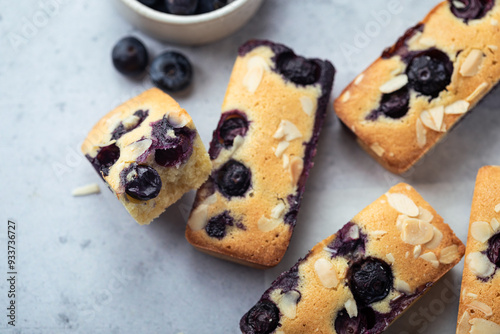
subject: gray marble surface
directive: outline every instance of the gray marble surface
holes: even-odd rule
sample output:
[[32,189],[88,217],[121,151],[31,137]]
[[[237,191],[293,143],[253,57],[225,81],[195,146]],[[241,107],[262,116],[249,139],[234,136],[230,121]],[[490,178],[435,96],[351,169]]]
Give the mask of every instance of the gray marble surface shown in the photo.
[[[220,107],[238,46],[249,38],[266,38],[287,44],[301,54],[330,59],[337,68],[334,96],[407,28],[422,18],[438,1],[267,0],[252,21],[238,33],[215,44],[199,47],[182,47],[158,42],[144,35],[119,16],[110,1],[62,0],[45,15],[40,7],[57,0],[26,0],[15,2],[0,0],[0,157],[0,282],[0,309],[5,310],[8,300],[4,276],[7,271],[7,218],[17,221],[17,320],[15,329],[7,326],[6,311],[0,312],[0,333],[237,333],[239,319],[255,302],[273,279],[291,265],[318,241],[333,233],[359,211],[399,181],[409,182],[426,198],[465,241],[475,176],[479,167],[486,164],[500,164],[500,141],[499,88],[492,94],[434,150],[405,177],[391,175],[364,153],[342,129],[332,110],[321,137],[316,163],[309,180],[296,230],[282,263],[270,270],[261,271],[222,261],[197,252],[184,240],[184,229],[193,194],[188,194],[149,226],[138,226],[103,185],[89,164],[80,154],[79,147],[87,132],[99,118],[118,104],[151,86],[149,80],[131,81],[118,74],[111,65],[110,50],[119,38],[131,34],[142,37],[154,55],[166,49],[180,50],[193,61],[195,74],[192,90],[175,97],[193,117],[206,145],[218,120]],[[461,263],[386,332],[391,334],[418,333],[454,333],[462,265]],[[71,196],[72,188],[94,182],[100,183],[103,193],[78,199]],[[382,18],[377,14],[391,7],[394,13]]]

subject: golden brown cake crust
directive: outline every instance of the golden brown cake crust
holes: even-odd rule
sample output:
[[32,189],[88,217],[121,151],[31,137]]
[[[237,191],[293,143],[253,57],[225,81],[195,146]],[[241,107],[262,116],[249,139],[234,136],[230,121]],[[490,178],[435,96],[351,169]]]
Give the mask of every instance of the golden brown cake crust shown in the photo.
[[[457,334],[480,333],[500,333],[500,274],[497,267],[493,264],[483,252],[488,249],[488,242],[491,236],[497,235],[500,231],[500,166],[485,166],[480,169],[477,176],[472,204],[466,252],[466,259],[463,272],[459,310],[457,322]],[[473,319],[483,319],[496,324],[496,331],[484,331],[484,328],[474,328],[474,323],[480,321],[480,325],[485,322]],[[494,328],[493,324],[487,323]]]
[[[139,224],[147,224],[162,213],[169,206],[177,201],[183,194],[192,189],[197,189],[207,178],[210,172],[210,161],[205,148],[188,113],[172,98],[157,88],[152,88],[119,106],[100,119],[90,132],[82,145],[82,153],[91,161],[95,158],[101,148],[114,144],[119,148],[119,157],[109,169],[107,175],[99,172],[103,179],[132,216]],[[161,191],[157,197],[146,201],[140,201],[132,198],[126,194],[120,173],[126,168],[137,161],[152,146],[152,123],[162,120],[165,116],[176,127],[186,127],[195,134],[192,142],[193,150],[188,160],[180,166],[164,167],[157,164],[154,158],[154,152],[149,152],[140,164],[149,166],[155,169],[161,177],[162,185]],[[131,128],[116,139],[113,139],[113,134],[120,125]],[[147,117],[139,119],[134,114],[139,111]]]
[[[333,67],[327,62],[314,60],[329,70],[321,69],[321,81],[324,75],[329,82],[325,86],[319,82],[311,85],[298,85],[283,78],[276,70],[274,44],[267,41],[238,57],[235,63],[222,108],[223,115],[236,111],[244,114],[248,121],[248,132],[234,141],[233,146],[220,148],[212,158],[212,178],[199,190],[186,230],[186,238],[196,248],[212,255],[258,268],[272,267],[278,264],[287,249],[292,232],[296,214],[309,169],[312,165],[318,135],[325,115],[333,78]],[[251,171],[251,187],[242,197],[234,196],[229,198],[220,192],[215,184],[216,172],[227,162],[233,160],[243,163]],[[220,239],[209,236],[205,230],[208,220],[226,212],[235,220],[233,226],[227,227],[225,236]],[[290,211],[292,215],[290,221],[285,222]],[[283,136],[278,135],[282,128]]]
[[[382,315],[387,323],[376,323],[369,333],[380,333],[433,284],[460,261],[466,249],[450,228],[428,203],[409,185],[401,183],[393,187],[385,194],[360,212],[342,230],[314,246],[307,256],[291,269],[298,268],[297,283],[293,289],[289,289],[290,283],[284,288],[281,279],[286,276],[292,277],[289,272],[281,275],[266,292],[261,299],[273,302],[279,309],[281,317],[278,327],[274,333],[285,333],[290,334],[311,333],[335,334],[334,322],[340,311],[346,309],[359,314],[364,306],[355,301],[348,283],[348,269],[361,259],[374,258],[384,261],[391,267],[394,279],[393,287],[385,298],[367,306]],[[364,240],[364,251],[352,257],[352,251],[345,255],[336,252],[335,240],[343,235],[341,241],[346,244],[345,234],[351,235],[354,240]],[[295,305],[288,303],[288,294],[292,293],[296,291],[301,295]],[[240,324],[245,334],[245,316]],[[412,228],[416,225],[420,224],[420,230]],[[424,230],[433,232],[427,234]]]
[[[380,57],[345,88],[342,94],[335,100],[334,107],[339,118],[358,137],[358,141],[365,150],[389,171],[400,174],[409,169],[427,152],[486,94],[495,86],[500,78],[500,41],[498,37],[500,33],[500,2],[496,1],[496,5],[482,18],[467,23],[451,14],[449,2],[444,2],[435,7],[407,39],[406,44],[409,51],[426,50],[434,47],[445,52],[453,63],[454,69],[450,84],[435,98],[430,100],[428,96],[418,95],[410,89],[410,109],[404,117],[397,119],[381,116],[375,121],[365,119],[371,112],[378,108],[382,94],[381,87],[398,76],[404,76],[406,65],[400,56]],[[421,114],[431,110],[435,111],[436,119]]]

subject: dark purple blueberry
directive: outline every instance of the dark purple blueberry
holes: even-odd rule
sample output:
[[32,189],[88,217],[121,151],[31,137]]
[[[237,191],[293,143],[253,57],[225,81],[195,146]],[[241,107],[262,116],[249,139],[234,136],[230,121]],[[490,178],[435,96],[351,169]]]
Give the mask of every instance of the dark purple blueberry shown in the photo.
[[359,261],[350,266],[348,272],[347,277],[349,286],[354,297],[357,302],[362,305],[367,305],[384,299],[390,292],[393,286],[393,276],[391,268],[388,264],[381,260],[370,257]]
[[431,49],[416,54],[411,60],[407,68],[406,73],[411,87],[418,92],[435,98],[446,88],[451,81],[451,77],[453,72],[453,65],[448,56],[444,53],[436,49]]
[[212,141],[210,145],[209,152],[210,157],[212,160],[216,159],[222,148],[228,148],[232,146],[236,136],[245,136],[248,130],[249,123],[245,113],[238,110],[232,110],[223,113],[219,121],[216,129],[213,133]]
[[301,85],[307,85],[312,84],[318,81],[320,74],[321,70],[319,66],[313,61],[300,56],[296,56],[293,52],[286,52],[279,55],[277,61],[276,60],[277,71],[286,78],[295,83]]
[[490,261],[498,267],[500,267],[500,233],[495,235],[490,238],[488,243],[489,245],[487,251],[487,255]]
[[335,329],[338,334],[361,334],[366,333],[374,326],[375,322],[375,312],[370,308],[365,308],[358,311],[358,316],[351,318],[345,309],[341,310],[337,315],[334,324]]
[[344,256],[348,255],[354,257],[358,251],[364,253],[365,247],[366,235],[359,231],[359,237],[355,239],[352,238],[350,232],[352,228],[356,228],[357,225],[351,222],[349,222],[340,229],[337,233],[336,237],[328,246],[328,248],[332,254],[332,258],[338,256]]
[[268,300],[261,300],[246,313],[243,317],[240,322],[240,328],[243,334],[269,334],[273,332],[277,327],[279,323],[279,310],[276,305],[272,302]]
[[190,62],[183,54],[173,51],[168,51],[161,54],[154,59],[150,68],[150,74],[152,82],[158,87],[163,90],[173,92],[180,91],[188,87],[191,82],[192,76],[192,67]]
[[137,0],[141,3],[147,6],[152,8],[157,4],[158,0]]
[[179,15],[190,15],[194,14],[198,5],[198,0],[165,0],[166,7],[168,12],[172,14]]
[[125,37],[117,42],[112,51],[112,60],[115,67],[122,74],[129,76],[137,76],[143,73],[148,64],[149,58],[147,50],[141,41],[134,37]]
[[125,128],[125,127],[122,122],[113,130],[111,138],[112,140],[116,140],[118,139],[126,133],[131,131],[139,127],[144,120],[148,116],[149,112],[148,110],[144,111],[143,110],[139,110],[134,113],[135,116],[139,117],[137,124],[130,128]]
[[234,226],[234,218],[230,215],[228,211],[223,212],[223,213],[211,218],[206,225],[205,230],[209,236],[220,240],[225,237],[226,233],[226,226]]
[[160,165],[166,167],[178,166],[187,160],[190,156],[193,150],[192,142],[191,138],[187,135],[180,133],[177,138],[177,141],[173,142],[172,147],[164,149],[156,149],[155,154],[155,161]]
[[196,10],[196,14],[200,14],[210,12],[221,8],[227,5],[227,0],[199,0],[198,5]]
[[95,158],[87,157],[94,167],[98,173],[107,176],[112,165],[119,159],[120,155],[120,150],[116,144],[113,144],[106,146],[99,149],[97,154]]
[[494,0],[451,0],[450,3],[451,12],[457,17],[462,19],[466,22],[469,20],[480,19],[486,15],[488,11],[492,9],[494,4]]
[[407,87],[406,86],[390,94],[383,94],[380,103],[379,112],[386,116],[390,118],[397,119],[402,117],[406,115],[409,110],[410,95]]
[[122,172],[122,176],[125,181],[125,192],[131,197],[138,200],[145,201],[157,197],[160,192],[162,185],[161,179],[157,171],[153,168],[149,166],[138,165],[134,164]]
[[219,190],[221,193],[228,197],[239,196],[243,196],[247,191],[250,186],[251,180],[251,172],[246,166],[241,163],[234,160],[230,160],[225,163],[217,173],[217,176],[215,180]]

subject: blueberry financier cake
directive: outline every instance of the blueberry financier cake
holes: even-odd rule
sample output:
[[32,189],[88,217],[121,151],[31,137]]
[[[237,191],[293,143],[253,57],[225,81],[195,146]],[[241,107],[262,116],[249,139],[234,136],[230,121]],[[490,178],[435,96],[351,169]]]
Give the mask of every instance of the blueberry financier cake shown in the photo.
[[439,141],[447,132],[495,86],[500,78],[500,0],[454,0],[441,3],[431,11],[423,21],[407,31],[395,45],[385,50],[380,58],[354,80],[335,101],[335,110],[342,122],[356,135],[361,146],[389,171],[396,173],[404,173]]
[[188,223],[186,234],[187,240],[197,248],[210,254],[244,264],[262,268],[274,266],[279,263],[288,246],[296,220],[309,171],[312,166],[320,131],[325,118],[334,76],[334,68],[329,62],[316,59],[307,59],[296,55],[288,47],[268,41],[252,40],[240,47],[222,107],[222,114],[210,145],[209,155],[212,160],[212,173],[208,180],[198,191]]
[[500,265],[500,166],[487,166],[480,169],[477,177],[471,211],[470,223],[462,282],[462,286],[457,329],[457,334],[479,333],[481,334],[500,333],[500,273],[499,269]]
[[402,183],[392,187],[389,191],[363,210],[335,234],[314,246],[311,251],[288,271],[281,274],[256,304],[240,320],[240,330],[246,334],[264,334],[335,333],[339,334],[356,333],[381,333],[416,300],[421,296],[441,277],[461,260],[465,247],[449,227],[427,202],[411,187]]
[[175,202],[185,193],[191,189],[197,189],[208,177],[211,167],[210,160],[191,118],[170,96],[158,89],[153,88],[130,100],[115,109],[102,118],[89,133],[82,146],[82,151],[98,173],[136,221],[140,224],[147,224],[162,213],[167,207]]

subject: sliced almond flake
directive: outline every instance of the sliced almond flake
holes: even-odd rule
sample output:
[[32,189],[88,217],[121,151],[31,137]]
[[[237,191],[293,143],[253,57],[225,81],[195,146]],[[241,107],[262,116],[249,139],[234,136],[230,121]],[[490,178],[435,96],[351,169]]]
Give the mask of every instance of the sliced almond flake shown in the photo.
[[126,160],[135,160],[142,155],[147,151],[148,151],[152,144],[153,143],[151,139],[146,138],[132,143],[127,146],[126,147]]
[[402,229],[402,225],[405,220],[408,219],[409,219],[409,217],[405,215],[399,215],[396,222],[396,226],[398,230],[401,230]]
[[284,136],[286,141],[291,141],[295,139],[303,137],[300,131],[295,124],[287,120],[282,120],[277,130],[273,136],[273,138],[278,139],[282,139]]
[[467,289],[465,288],[464,288],[461,293],[461,299],[462,301],[466,299],[466,293]]
[[433,39],[429,37],[422,37],[419,39],[419,43],[423,45],[431,47],[436,45],[436,41]]
[[183,127],[187,125],[190,121],[191,120],[189,116],[189,115],[186,114],[188,113],[174,112],[170,114],[169,113],[168,120],[169,122],[176,127]]
[[272,209],[271,214],[271,218],[278,219],[282,216],[286,208],[284,203],[282,202],[280,202]]
[[434,235],[430,242],[426,243],[425,246],[427,248],[431,250],[436,249],[440,244],[443,238],[443,234],[439,229],[434,226],[433,231],[434,229]]
[[441,250],[439,259],[440,263],[445,264],[450,264],[456,261],[460,256],[458,250],[458,246],[456,245],[453,245],[446,247]]
[[471,298],[473,299],[477,299],[478,297],[478,295],[473,293],[467,293],[466,296]]
[[495,233],[497,233],[500,229],[500,223],[496,218],[492,218],[492,221],[491,219],[490,225]]
[[479,252],[473,252],[468,255],[465,260],[466,264],[474,275],[482,278],[486,278],[490,276],[494,273],[495,269],[495,265],[489,261],[487,256]]
[[436,124],[435,124],[433,119],[429,111],[425,110],[420,114],[420,118],[423,124],[428,128],[435,131],[439,132],[441,128],[437,128]]
[[499,22],[498,24],[498,20],[494,19],[491,19],[490,22],[490,24],[494,26],[498,26]]
[[408,258],[410,254],[410,253],[408,250],[405,254],[405,258]]
[[433,121],[438,130],[435,131],[441,131],[443,123],[444,115],[444,108],[443,106],[439,106],[429,110],[429,114],[430,114]]
[[373,231],[371,234],[376,237],[385,235],[386,233],[387,235],[387,231],[381,230],[375,230],[377,231]]
[[436,256],[435,253],[431,252],[428,252],[424,254],[419,257],[431,263],[434,268],[437,268],[439,265],[439,261],[438,261]]
[[493,230],[488,222],[476,221],[478,222],[473,222],[471,225],[471,234],[474,239],[482,243],[485,243],[493,234]]
[[422,251],[422,246],[420,245],[418,245],[414,247],[413,254],[415,259],[417,259],[420,255]]
[[358,316],[358,311],[357,306],[355,301],[351,298],[352,299],[347,300],[344,305],[347,312],[351,319]]
[[496,205],[494,209],[494,210],[496,213],[500,213],[500,203]]
[[394,92],[400,89],[405,86],[408,82],[408,78],[405,74],[401,74],[389,80],[379,87],[379,89],[382,93],[387,94]]
[[362,81],[364,77],[364,74],[359,74],[361,75],[358,75],[354,81],[354,85],[359,85]]
[[79,196],[85,196],[95,194],[99,194],[100,190],[99,185],[95,183],[92,183],[87,185],[76,188],[72,191],[72,196],[78,197]]
[[455,1],[451,1],[453,2],[453,6],[458,9],[462,9],[466,7],[465,3],[461,1],[459,1],[453,0]]
[[491,50],[489,51],[492,51],[493,52],[498,50],[498,46],[496,45],[487,45],[487,48]]
[[315,108],[315,104],[313,100],[310,97],[306,96],[302,96],[300,99],[302,110],[309,116],[311,116]]
[[427,223],[431,223],[434,218],[434,217],[431,212],[426,209],[422,207],[419,207],[419,215],[417,218]]
[[336,270],[331,262],[323,258],[319,258],[321,259],[316,260],[314,267],[315,267],[315,271],[322,285],[326,288],[333,288],[338,287],[339,281]]
[[349,100],[351,96],[350,91],[346,91],[341,97],[340,101],[344,103],[347,102]]
[[300,297],[300,293],[294,290],[292,290],[288,292],[284,294],[283,294],[278,304],[278,306],[280,310],[283,314],[286,317],[290,319],[295,319],[296,317],[296,312],[297,302]]
[[401,237],[403,241],[409,244],[413,245],[417,245],[424,244],[432,240],[434,233],[433,226],[430,224],[414,218],[409,218],[404,220],[402,226],[402,230]]
[[426,135],[427,131],[423,125],[423,124],[420,118],[416,120],[416,133],[417,143],[420,148],[422,148],[426,145],[427,141]]
[[457,327],[457,331],[456,334],[469,334],[471,327],[470,322],[469,324],[470,316],[468,312],[464,312],[461,318]]
[[468,322],[472,325],[470,330],[470,334],[499,334],[500,332],[500,325],[488,320],[480,318],[475,318],[471,320]]
[[482,82],[475,90],[475,91],[466,98],[466,101],[470,102],[474,101],[482,96],[488,90],[489,86],[490,85],[486,82]]
[[463,100],[459,100],[450,105],[446,107],[445,108],[444,113],[447,114],[463,114],[467,112],[469,110],[470,104],[469,102]]
[[415,217],[419,215],[419,209],[413,200],[406,195],[398,193],[387,193],[386,195],[388,199],[389,204],[397,211],[409,217]]
[[376,153],[376,155],[380,157],[384,155],[385,149],[381,147],[378,143],[373,143],[375,144],[371,145],[371,149]]
[[258,56],[254,56],[248,60],[247,67],[247,72],[243,80],[243,84],[252,95],[256,91],[260,84],[262,80],[263,76],[265,70],[268,66],[264,58]]
[[125,129],[130,129],[137,125],[141,118],[135,115],[131,115],[123,120],[122,123]]
[[297,183],[303,170],[303,161],[301,158],[297,157],[293,157],[290,162],[290,168],[292,185],[298,184]]
[[357,225],[353,225],[349,230],[347,234],[347,235],[350,239],[355,240],[359,239],[359,227]]
[[466,77],[470,77],[474,76],[479,72],[479,68],[480,68],[483,61],[483,53],[482,51],[477,49],[472,49],[462,64],[459,72],[462,76]]
[[257,225],[258,225],[259,230],[263,232],[267,232],[271,231],[275,229],[280,225],[280,221],[277,219],[272,219],[268,218],[263,215],[259,220]]
[[283,154],[286,149],[287,149],[290,144],[289,142],[285,141],[281,141],[276,148],[274,153],[277,158],[280,158]]
[[287,169],[289,165],[289,161],[290,159],[288,154],[283,154],[283,168],[286,169]]
[[406,294],[409,294],[413,292],[408,283],[403,280],[399,279],[396,279],[394,283],[394,286],[396,290],[402,292]]
[[208,205],[204,204],[200,204],[198,207],[193,210],[190,216],[188,221],[188,225],[191,229],[193,231],[198,231],[204,229],[208,221]]
[[386,253],[386,257],[388,261],[392,264],[395,262],[395,259],[392,253],[388,253],[387,255]]
[[468,307],[476,309],[482,312],[487,316],[491,316],[493,314],[492,309],[491,307],[484,303],[477,300],[475,300],[466,305],[468,306]]

